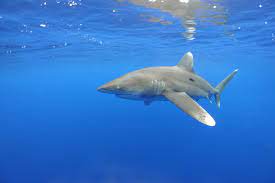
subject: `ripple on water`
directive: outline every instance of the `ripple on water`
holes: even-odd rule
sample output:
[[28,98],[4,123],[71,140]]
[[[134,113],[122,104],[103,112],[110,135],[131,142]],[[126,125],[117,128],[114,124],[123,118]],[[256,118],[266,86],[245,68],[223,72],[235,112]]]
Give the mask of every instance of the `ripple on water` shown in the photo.
[[138,5],[148,8],[152,8],[162,10],[160,11],[166,12],[180,19],[182,23],[182,25],[185,29],[185,33],[183,33],[184,37],[189,40],[195,39],[196,29],[197,22],[208,22],[217,25],[224,25],[227,20],[227,15],[225,7],[217,1],[213,1],[193,0],[171,0],[167,1],[161,0],[117,0],[120,2],[125,2],[127,1],[132,3]]

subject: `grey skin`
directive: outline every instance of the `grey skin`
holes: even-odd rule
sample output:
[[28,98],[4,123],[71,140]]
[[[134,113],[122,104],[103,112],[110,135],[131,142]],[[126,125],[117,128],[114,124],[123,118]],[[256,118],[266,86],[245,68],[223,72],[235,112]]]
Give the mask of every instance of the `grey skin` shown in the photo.
[[210,99],[214,95],[216,100],[217,106],[220,107],[220,95],[227,83],[231,80],[238,70],[234,71],[220,83],[217,87],[213,87],[204,79],[193,72],[193,56],[191,52],[187,52],[176,66],[171,66],[151,67],[131,72],[123,76],[105,84],[99,87],[98,91],[106,93],[114,94],[119,97],[127,99],[138,100],[142,100],[147,105],[156,100],[168,100],[175,104],[179,108],[191,116],[198,121],[209,126],[215,126],[216,122],[195,100],[202,98]]

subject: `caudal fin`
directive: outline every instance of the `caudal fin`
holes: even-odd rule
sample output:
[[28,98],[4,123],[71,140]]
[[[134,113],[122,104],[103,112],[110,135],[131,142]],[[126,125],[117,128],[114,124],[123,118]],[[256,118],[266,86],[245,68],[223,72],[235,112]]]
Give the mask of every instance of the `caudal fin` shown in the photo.
[[217,106],[220,108],[220,97],[221,93],[224,89],[227,84],[234,76],[238,71],[238,69],[235,70],[222,81],[217,85],[215,89],[216,89],[215,99],[216,101]]

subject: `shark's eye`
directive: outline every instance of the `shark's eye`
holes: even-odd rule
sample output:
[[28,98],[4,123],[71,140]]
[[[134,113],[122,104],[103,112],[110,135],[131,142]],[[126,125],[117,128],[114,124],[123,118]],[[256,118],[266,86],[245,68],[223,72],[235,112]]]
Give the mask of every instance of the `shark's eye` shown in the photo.
[[193,82],[195,81],[195,80],[191,78],[188,79]]

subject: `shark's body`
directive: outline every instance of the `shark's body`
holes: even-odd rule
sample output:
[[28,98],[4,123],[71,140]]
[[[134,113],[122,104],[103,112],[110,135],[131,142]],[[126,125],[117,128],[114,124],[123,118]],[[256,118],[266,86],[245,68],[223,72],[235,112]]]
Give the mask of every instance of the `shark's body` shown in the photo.
[[139,91],[130,93],[131,94],[116,93],[117,96],[122,98],[136,100],[143,100],[146,105],[153,101],[164,100],[168,99],[162,95],[165,89],[169,88],[173,88],[174,91],[181,92],[186,92],[190,96],[196,99],[204,97],[208,97],[214,92],[214,88],[212,88],[210,84],[205,80],[192,72],[190,72],[177,66],[172,67],[152,67],[139,70],[130,73],[123,76],[123,79],[132,78],[139,78],[143,80],[142,85],[137,85],[140,87]]
[[216,98],[217,105],[220,106],[220,94],[224,87],[232,78],[236,74],[237,70],[236,70],[225,79],[215,88],[210,85],[207,81],[194,73],[193,68],[193,56],[189,51],[176,66],[151,67],[131,72],[102,86],[97,89],[102,92],[117,94],[118,97],[136,100],[143,100],[146,105],[149,105],[152,101],[159,100],[169,100],[176,105],[182,110],[190,115],[197,120],[209,126],[215,126],[215,121],[195,100],[202,98],[210,99],[213,94]]

